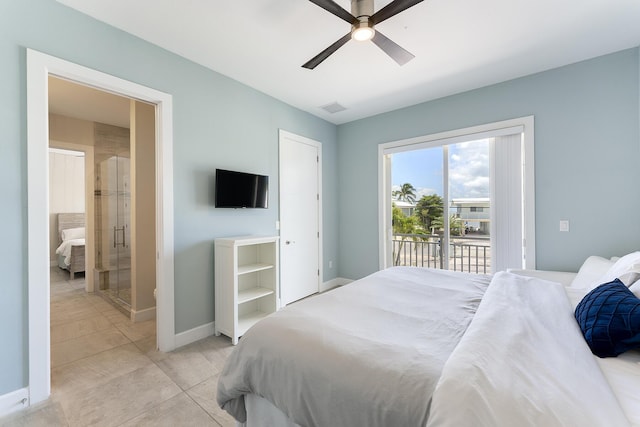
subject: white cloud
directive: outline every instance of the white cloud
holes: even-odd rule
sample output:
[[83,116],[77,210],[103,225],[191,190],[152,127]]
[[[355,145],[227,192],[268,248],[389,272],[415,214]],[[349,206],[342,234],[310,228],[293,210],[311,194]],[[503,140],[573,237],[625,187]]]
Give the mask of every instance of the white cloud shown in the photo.
[[490,193],[489,168],[489,147],[488,140],[482,140],[457,144],[450,146],[449,176],[450,192],[450,198],[466,198],[489,197]]

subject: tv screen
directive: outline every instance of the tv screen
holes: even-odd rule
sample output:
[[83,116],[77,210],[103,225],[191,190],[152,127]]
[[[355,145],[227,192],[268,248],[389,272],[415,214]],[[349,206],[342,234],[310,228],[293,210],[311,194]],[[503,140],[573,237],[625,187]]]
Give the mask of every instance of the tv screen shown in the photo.
[[267,176],[221,169],[216,169],[215,192],[215,208],[268,208],[268,187],[269,177]]

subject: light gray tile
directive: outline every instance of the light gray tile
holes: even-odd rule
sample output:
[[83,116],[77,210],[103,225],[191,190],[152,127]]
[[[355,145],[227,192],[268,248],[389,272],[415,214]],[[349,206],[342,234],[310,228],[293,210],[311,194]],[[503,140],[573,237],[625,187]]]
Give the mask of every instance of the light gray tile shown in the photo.
[[53,326],[74,321],[95,317],[99,312],[89,304],[88,304],[84,298],[73,298],[69,299],[64,299],[56,301],[52,301],[50,308],[51,312],[50,323]]
[[59,282],[53,283],[53,281],[50,285],[50,292],[51,296],[60,295],[64,295],[74,290],[66,281],[62,281],[64,282]]
[[82,359],[119,346],[130,343],[128,339],[114,327],[109,328],[101,331],[65,341],[57,343],[51,344],[51,366],[54,367]]
[[51,330],[51,343],[56,343],[76,338],[103,330],[111,328],[112,326],[111,322],[106,317],[99,315],[95,315],[94,317],[90,318],[52,325]]
[[193,344],[216,368],[217,372],[221,370],[227,358],[235,348],[231,343],[230,339],[222,336],[218,337],[213,336],[201,340]]
[[69,273],[65,270],[63,270],[58,267],[51,267],[50,270],[50,283],[55,283],[59,282],[64,281],[66,282],[69,277]]
[[129,374],[136,370],[154,364],[151,360],[140,352],[134,344],[126,344],[59,367],[52,368],[52,394],[60,396],[90,390],[121,376]]
[[172,427],[176,426],[187,427],[194,426],[192,427],[209,426],[218,427],[218,424],[206,412],[184,393],[180,394],[164,402],[150,410],[124,424],[123,427]]
[[74,289],[67,285],[63,288],[65,289],[60,289],[55,292],[51,294],[50,300],[51,304],[59,302],[66,301],[76,298],[80,298],[84,297],[87,293],[83,290]]
[[125,321],[115,324],[116,328],[126,336],[133,342],[156,336],[156,320],[149,320],[149,321],[134,323],[130,321]]
[[164,353],[157,351],[157,341],[156,336],[154,336],[133,342],[136,346],[143,354],[147,355],[154,360],[157,361],[161,360],[166,357],[166,353]]
[[86,289],[86,282],[83,277],[82,279],[69,280],[68,282],[69,284],[73,289],[84,290]]
[[220,408],[216,401],[217,395],[217,389],[218,375],[216,375],[196,385],[187,391],[187,394],[196,402],[221,425],[235,425],[235,420],[227,412]]
[[130,321],[128,317],[120,311],[113,307],[108,308],[110,309],[103,310],[102,309],[101,314],[109,319],[114,325],[118,323],[120,323],[124,321]]
[[62,397],[61,402],[70,425],[77,426],[118,426],[150,410],[165,401],[175,396],[181,392],[180,388],[155,365],[152,364],[116,378],[92,389],[79,391]]
[[108,312],[114,310],[121,314],[122,317],[126,319],[127,318],[123,313],[118,310],[110,303],[100,296],[95,294],[89,294],[87,297],[87,301],[95,308],[100,312]]
[[46,403],[32,407],[20,413],[9,416],[4,419],[0,420],[0,427],[40,427],[65,426],[69,425],[66,419],[64,412],[60,403],[53,401],[49,401]]
[[197,346],[189,345],[169,353],[161,360],[156,360],[157,365],[177,384],[184,390],[188,389],[201,382],[213,376],[218,372],[215,366],[205,358],[203,354],[198,351]]
[[[55,271],[57,278],[52,278],[51,306],[52,310],[52,392],[51,405],[38,411],[28,410],[18,417],[0,421],[0,425],[6,421],[12,422],[11,426],[68,425],[161,425],[235,426],[232,418],[216,406],[215,389],[217,374],[233,347],[227,337],[210,337],[170,353],[156,351],[155,322],[130,324],[128,318],[96,294],[87,294],[83,288],[83,279],[68,282],[68,273]],[[115,326],[91,333],[92,327],[99,329],[106,325],[105,320]],[[189,389],[188,396],[180,388]]]

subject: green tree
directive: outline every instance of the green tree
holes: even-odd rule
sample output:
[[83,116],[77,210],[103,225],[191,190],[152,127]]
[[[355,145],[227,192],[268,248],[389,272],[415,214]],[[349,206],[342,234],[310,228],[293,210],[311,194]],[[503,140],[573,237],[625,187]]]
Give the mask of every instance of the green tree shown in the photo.
[[[450,235],[459,236],[463,235],[464,225],[463,221],[459,218],[452,214],[449,219],[449,225]],[[444,218],[445,217],[441,216],[433,219],[430,226],[437,230],[440,230],[444,228]]]
[[420,231],[420,224],[415,216],[406,216],[399,207],[394,204],[392,206],[392,225],[394,234],[414,234]]
[[399,240],[398,248],[394,256],[394,265],[399,265],[402,250],[407,239],[413,240],[415,242],[419,241],[419,237],[414,235],[421,233],[423,231],[421,226],[417,217],[413,216],[406,216],[399,207],[392,203],[392,226],[394,235],[403,234],[409,234],[414,236],[409,237],[405,236],[398,236]]
[[422,197],[417,203],[415,214],[423,225],[425,229],[429,230],[433,227],[432,222],[437,218],[442,218],[444,213],[444,202],[441,196],[434,194],[430,194]]
[[464,230],[465,228],[464,223],[461,218],[457,217],[454,215],[450,215],[449,226],[450,230],[450,234],[456,236],[461,236],[464,234]]
[[392,197],[396,198],[396,200],[401,201],[405,201],[411,203],[415,202],[415,196],[416,196],[415,192],[416,190],[411,183],[406,183],[401,186],[400,190],[396,190],[392,192]]

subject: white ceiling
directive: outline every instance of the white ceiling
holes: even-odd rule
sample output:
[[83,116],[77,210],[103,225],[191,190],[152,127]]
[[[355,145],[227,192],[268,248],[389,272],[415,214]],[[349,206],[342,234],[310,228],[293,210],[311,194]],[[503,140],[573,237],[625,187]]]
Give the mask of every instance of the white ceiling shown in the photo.
[[[401,68],[371,42],[350,41],[314,70],[302,69],[301,65],[348,32],[350,25],[307,0],[274,0],[228,1],[215,0],[57,0],[62,3],[191,60],[310,113],[338,124],[568,64],[640,45],[640,0],[426,0],[378,25],[375,28],[417,57]],[[346,107],[346,111],[330,114],[319,107],[336,102]],[[350,0],[336,0],[343,8],[350,10]],[[378,0],[374,9],[379,10],[391,0]]]

